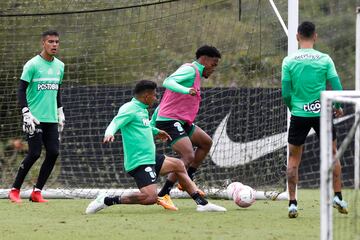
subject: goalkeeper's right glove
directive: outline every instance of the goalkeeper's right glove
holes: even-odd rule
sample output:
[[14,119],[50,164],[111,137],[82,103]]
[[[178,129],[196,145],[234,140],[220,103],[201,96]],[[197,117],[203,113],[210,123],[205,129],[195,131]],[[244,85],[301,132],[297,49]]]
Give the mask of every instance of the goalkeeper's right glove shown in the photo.
[[24,107],[22,110],[23,120],[23,131],[31,135],[33,135],[35,132],[35,125],[41,124],[40,123],[31,113],[28,107]]

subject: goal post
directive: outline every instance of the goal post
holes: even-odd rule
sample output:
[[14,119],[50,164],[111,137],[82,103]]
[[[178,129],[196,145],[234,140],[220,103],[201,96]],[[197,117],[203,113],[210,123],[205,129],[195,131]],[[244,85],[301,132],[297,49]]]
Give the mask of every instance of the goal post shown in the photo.
[[[321,127],[320,132],[320,146],[321,158],[320,175],[321,180],[320,189],[320,204],[321,240],[332,240],[333,238],[334,222],[332,202],[333,198],[333,173],[332,173],[334,161],[334,157],[332,151],[332,135],[333,113],[333,106],[334,102],[351,105],[354,110],[355,119],[353,124],[348,133],[340,144],[340,146],[336,158],[339,159],[342,157],[344,152],[353,141],[355,146],[353,157],[354,155],[354,162],[359,161],[355,154],[359,152],[358,148],[360,139],[358,137],[354,137],[356,131],[359,132],[360,112],[359,113],[360,101],[360,91],[323,91],[321,94],[321,100],[322,106],[320,123]],[[355,187],[355,193],[346,195],[348,203],[355,205],[350,207],[355,211],[354,215],[356,215],[357,196],[358,192],[354,183],[353,189]],[[358,164],[354,163],[354,175],[359,173],[357,168]],[[354,232],[350,231],[343,233],[346,234],[351,234]],[[355,222],[354,225],[359,224]]]
[[[355,89],[360,92],[360,5],[356,10],[356,50],[355,57]],[[360,141],[356,141],[355,144],[355,161],[354,165],[355,169],[355,180],[354,178],[355,184],[355,189],[360,189]],[[358,128],[355,134],[356,138],[356,139],[360,139],[360,131]],[[360,107],[358,104],[357,109],[357,111],[360,111]],[[357,119],[360,116],[356,116]]]

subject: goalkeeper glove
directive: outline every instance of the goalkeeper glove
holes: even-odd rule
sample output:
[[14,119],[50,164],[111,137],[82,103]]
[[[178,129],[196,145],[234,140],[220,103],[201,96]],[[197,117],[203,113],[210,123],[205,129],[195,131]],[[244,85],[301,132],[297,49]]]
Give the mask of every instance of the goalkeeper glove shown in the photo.
[[23,120],[23,131],[31,135],[33,135],[35,132],[35,125],[41,124],[40,123],[31,113],[28,107],[24,107],[22,110]]
[[65,123],[65,116],[63,111],[63,107],[59,107],[58,110],[58,131],[61,132],[63,131]]

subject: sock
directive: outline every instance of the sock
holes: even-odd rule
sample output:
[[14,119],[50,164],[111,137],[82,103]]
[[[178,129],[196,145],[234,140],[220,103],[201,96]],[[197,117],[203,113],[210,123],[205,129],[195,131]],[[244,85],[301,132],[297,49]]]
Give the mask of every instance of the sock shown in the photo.
[[340,192],[335,192],[335,196],[338,196],[339,199],[342,200],[342,193]]
[[41,192],[42,190],[38,188],[34,187],[33,191],[37,192],[37,191]]
[[169,180],[166,180],[166,181],[163,187],[159,193],[158,194],[159,197],[162,197],[166,195],[166,194],[170,194],[170,192],[175,183]]
[[295,204],[293,205],[297,206],[297,200],[296,199],[294,200],[290,200],[289,203],[289,207],[291,204]]
[[116,204],[120,204],[120,196],[115,196],[113,197],[105,197],[104,200],[104,204],[108,206],[114,205]]
[[194,193],[190,196],[193,198],[197,205],[204,205],[208,204],[208,201],[204,198],[197,192]]
[[197,170],[197,168],[191,167],[189,167],[187,171],[187,173],[191,180],[193,180],[195,175],[195,173]]

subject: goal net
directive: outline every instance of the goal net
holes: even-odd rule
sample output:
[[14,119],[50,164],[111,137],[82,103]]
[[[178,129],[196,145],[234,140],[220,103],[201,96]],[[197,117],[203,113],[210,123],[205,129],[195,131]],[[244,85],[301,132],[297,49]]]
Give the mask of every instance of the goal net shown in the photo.
[[[322,106],[321,117],[321,239],[327,240],[336,239],[360,239],[360,227],[359,216],[360,212],[359,171],[360,152],[359,148],[360,136],[360,91],[324,91],[321,97]],[[333,184],[332,180],[333,178],[332,174],[334,159],[343,159],[344,155],[351,156],[354,163],[352,170],[349,174],[353,174],[355,180],[349,184],[345,184],[342,192],[343,198],[348,204],[348,216],[340,215],[335,208],[333,211],[333,200],[334,196],[332,188]],[[346,133],[345,137],[341,139],[337,139],[339,144],[337,155],[334,157],[332,153],[332,139],[333,105],[334,102],[342,103],[346,108],[345,115],[341,118],[351,118],[352,126]],[[343,174],[343,179],[349,180],[349,177]]]
[[[66,65],[62,96],[67,125],[61,135],[60,155],[45,190],[55,189],[64,196],[92,197],[101,189],[108,191],[115,189],[131,189],[136,187],[132,179],[123,170],[123,154],[120,134],[115,143],[106,146],[101,143],[105,129],[122,104],[130,100],[132,88],[137,80],[144,79],[154,80],[161,86],[162,81],[183,63],[193,61],[196,49],[203,44],[215,45],[223,55],[216,73],[202,82],[202,103],[196,123],[213,138],[213,147],[195,177],[196,183],[209,193],[224,189],[229,182],[239,181],[259,190],[271,190],[284,191],[286,184],[286,128],[287,110],[281,99],[281,61],[287,54],[287,37],[282,28],[268,1],[238,0],[196,0],[172,1],[133,0],[129,1],[68,1],[66,5],[61,1],[57,4],[30,3],[26,2],[19,5],[1,1],[0,28],[0,169],[0,196],[5,197],[14,180],[19,165],[27,152],[27,145],[21,130],[21,117],[16,98],[17,87],[24,63],[40,51],[40,35],[44,30],[57,29],[60,33],[60,58]],[[319,145],[313,143],[318,141],[311,135],[305,146],[314,150],[304,155],[300,171],[300,187],[319,187]],[[41,157],[32,168],[24,182],[23,189],[32,189],[45,154],[43,149]],[[157,143],[158,150],[169,155],[175,155],[167,146]],[[287,12],[287,1],[276,1],[280,12]],[[341,122],[342,126],[347,129],[347,122]]]

